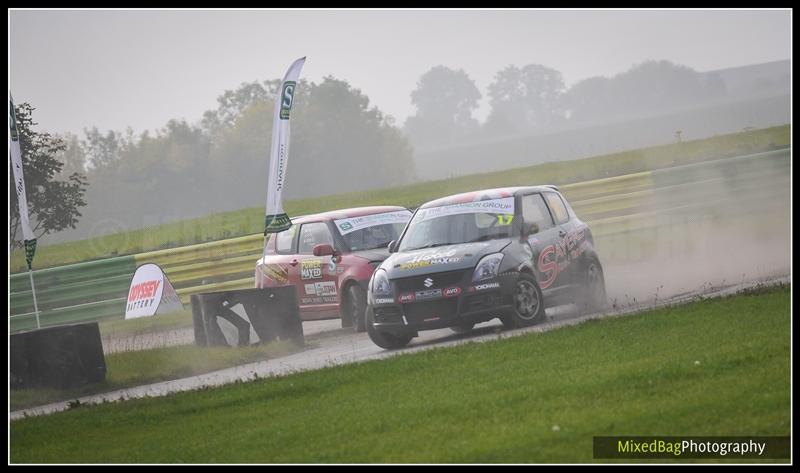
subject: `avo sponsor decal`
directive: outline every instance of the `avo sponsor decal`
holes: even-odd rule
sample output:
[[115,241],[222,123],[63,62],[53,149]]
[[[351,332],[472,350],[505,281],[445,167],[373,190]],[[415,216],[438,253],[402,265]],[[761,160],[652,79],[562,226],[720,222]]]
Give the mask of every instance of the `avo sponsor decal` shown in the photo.
[[455,297],[461,294],[461,288],[457,286],[450,286],[452,287],[445,288],[442,293],[444,297]]
[[413,293],[403,293],[405,294],[401,294],[398,298],[398,301],[400,304],[411,303],[415,301],[415,294]]

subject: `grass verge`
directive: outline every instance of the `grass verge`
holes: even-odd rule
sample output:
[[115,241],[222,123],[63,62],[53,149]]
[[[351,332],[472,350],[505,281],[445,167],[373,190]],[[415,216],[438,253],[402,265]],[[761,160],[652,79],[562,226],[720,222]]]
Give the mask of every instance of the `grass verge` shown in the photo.
[[[780,126],[640,149],[570,161],[554,162],[490,173],[483,173],[390,188],[289,201],[285,205],[288,214],[293,216],[335,209],[371,205],[400,205],[412,207],[441,196],[477,189],[502,186],[529,185],[537,183],[563,184],[631,173],[702,161],[736,156],[787,147],[790,143],[789,125]],[[50,245],[39,245],[36,256],[37,269],[72,263],[229,238],[263,232],[263,207],[255,207],[93,238]],[[10,272],[19,272],[25,269],[24,251],[18,250],[11,254]]]
[[389,359],[330,368],[208,390],[89,407],[13,422],[10,426],[10,462],[150,463],[415,462],[425,463],[592,462],[592,436],[605,435],[790,435],[790,289],[785,286],[749,294],[709,300],[494,342],[431,350]]
[[201,347],[190,345],[157,348],[148,350],[114,353],[106,355],[107,374],[105,381],[69,390],[47,389],[23,389],[10,391],[10,408],[16,410],[58,401],[64,401],[89,395],[196,375],[243,364],[270,359],[297,351],[299,347],[289,342],[274,342],[268,344],[237,348],[223,347]]

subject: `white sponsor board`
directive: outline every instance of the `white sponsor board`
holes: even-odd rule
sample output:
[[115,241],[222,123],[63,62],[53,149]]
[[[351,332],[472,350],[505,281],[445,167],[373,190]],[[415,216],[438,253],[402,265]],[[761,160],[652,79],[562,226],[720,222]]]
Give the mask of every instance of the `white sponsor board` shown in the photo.
[[493,199],[474,202],[469,202],[447,205],[418,210],[415,221],[423,221],[445,216],[460,214],[471,213],[514,214],[514,197],[507,197],[505,198]]
[[411,216],[411,212],[406,210],[396,211],[343,219],[339,219],[334,221],[341,234],[344,235],[365,228],[375,226],[388,224],[407,223]]
[[131,281],[126,306],[125,320],[132,319],[183,310],[183,306],[174,288],[160,267],[155,264],[145,264],[138,267]]

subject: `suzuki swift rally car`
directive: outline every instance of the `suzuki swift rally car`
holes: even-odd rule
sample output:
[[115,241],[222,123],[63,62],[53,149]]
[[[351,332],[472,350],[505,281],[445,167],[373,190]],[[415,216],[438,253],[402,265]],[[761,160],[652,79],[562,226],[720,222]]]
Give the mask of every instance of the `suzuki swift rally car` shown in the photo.
[[492,189],[456,195],[426,203],[417,209],[398,241],[390,243],[389,250],[393,254],[378,267],[369,283],[367,318],[367,331],[373,342],[384,348],[402,348],[421,330],[449,327],[458,332],[470,330],[475,324],[499,317],[506,327],[513,328],[535,324],[545,319],[545,307],[575,302],[584,310],[596,310],[605,306],[606,298],[603,272],[589,227],[579,219],[555,186]]
[[373,271],[389,254],[387,245],[399,236],[412,214],[407,208],[392,206],[377,206],[339,210],[293,218],[291,228],[272,237],[267,244],[264,257],[258,260],[255,272],[255,286],[259,288],[293,285],[297,287],[298,301],[301,320],[321,320],[341,317],[343,327],[352,326],[358,331],[365,331],[366,288]]

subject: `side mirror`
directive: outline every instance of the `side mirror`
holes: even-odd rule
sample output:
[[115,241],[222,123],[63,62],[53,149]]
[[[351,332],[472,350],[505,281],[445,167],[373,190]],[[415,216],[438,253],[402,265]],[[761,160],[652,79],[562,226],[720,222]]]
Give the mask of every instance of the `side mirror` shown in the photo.
[[528,223],[526,222],[523,226],[522,235],[522,239],[526,239],[530,236],[535,234],[539,232],[539,228],[537,224],[532,222]]
[[395,240],[391,240],[388,246],[388,250],[390,253],[394,253],[397,252],[397,241]]
[[331,245],[327,244],[321,244],[313,246],[313,256],[322,256],[331,255],[331,256],[335,255],[335,250]]

